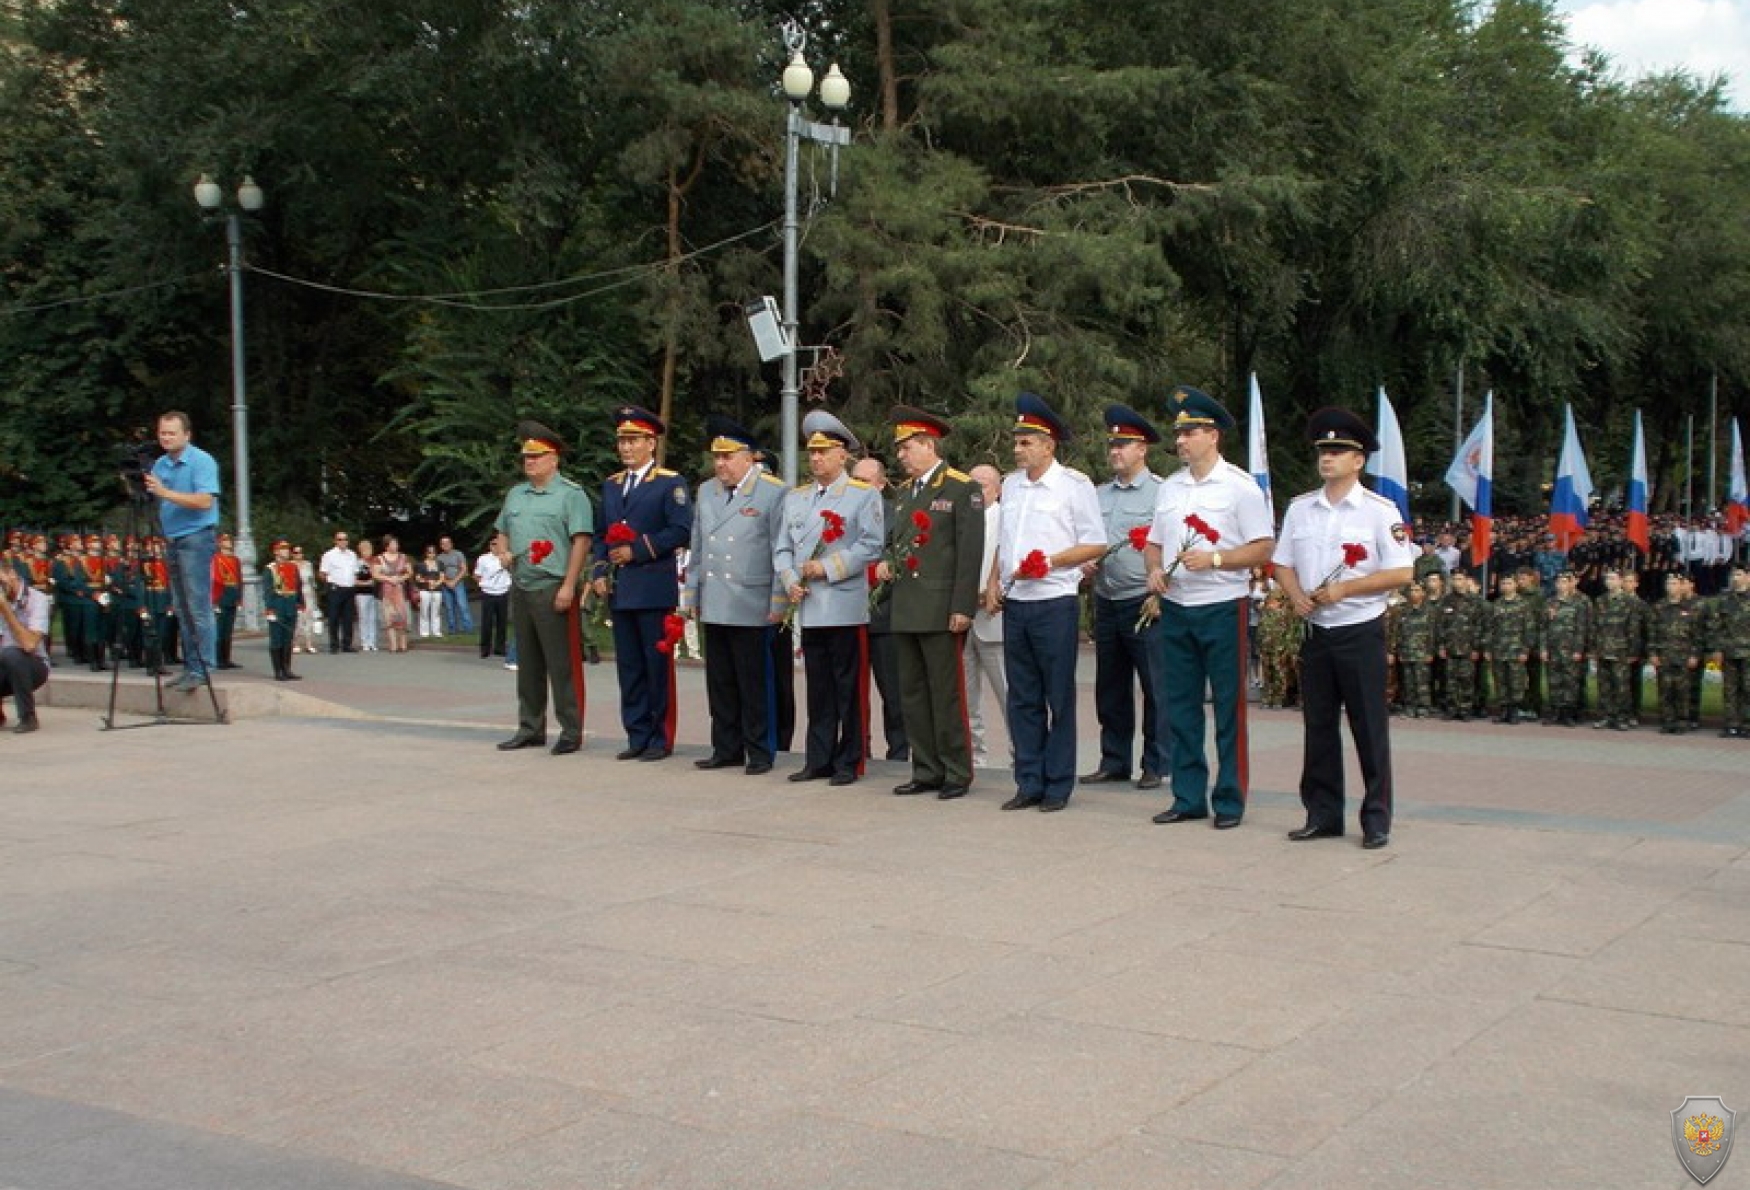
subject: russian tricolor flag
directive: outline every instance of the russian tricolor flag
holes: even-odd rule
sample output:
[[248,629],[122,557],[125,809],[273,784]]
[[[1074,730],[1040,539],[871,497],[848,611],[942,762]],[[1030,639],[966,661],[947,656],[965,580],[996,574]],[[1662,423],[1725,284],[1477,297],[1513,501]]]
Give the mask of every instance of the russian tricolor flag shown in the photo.
[[1394,502],[1399,511],[1402,522],[1407,525],[1412,522],[1404,438],[1396,415],[1382,385],[1378,390],[1379,414],[1377,437],[1379,449],[1367,463],[1366,472],[1375,478],[1375,487],[1378,494]]
[[1645,555],[1650,554],[1650,535],[1648,515],[1648,477],[1641,414],[1637,409],[1634,416],[1634,428],[1630,471],[1625,504],[1626,518],[1625,537]]
[[1472,510],[1472,536],[1471,555],[1474,562],[1485,565],[1492,553],[1492,479],[1494,444],[1491,391],[1485,398],[1485,409],[1481,419],[1460,446],[1445,476],[1446,483]]
[[1593,490],[1590,474],[1578,438],[1571,405],[1565,405],[1565,432],[1550,505],[1549,528],[1555,536],[1558,548],[1567,552],[1582,534],[1589,521],[1589,505]]
[[1272,524],[1276,524],[1271,489],[1265,422],[1260,387],[1255,372],[1250,377],[1250,404],[1248,422],[1248,470],[1262,490],[1271,513]]
[[1750,490],[1747,486],[1743,444],[1738,421],[1734,417],[1731,421],[1731,457],[1726,508],[1724,512],[1728,534],[1734,538],[1740,537],[1746,524],[1750,522]]

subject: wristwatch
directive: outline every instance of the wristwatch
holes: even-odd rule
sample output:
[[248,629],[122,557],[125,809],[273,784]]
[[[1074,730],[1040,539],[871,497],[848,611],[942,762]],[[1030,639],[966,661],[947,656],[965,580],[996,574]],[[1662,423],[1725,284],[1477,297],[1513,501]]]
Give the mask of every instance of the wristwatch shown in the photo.
[[1222,554],[1218,551],[1214,551],[1212,561],[1212,569],[1219,571],[1222,565]]

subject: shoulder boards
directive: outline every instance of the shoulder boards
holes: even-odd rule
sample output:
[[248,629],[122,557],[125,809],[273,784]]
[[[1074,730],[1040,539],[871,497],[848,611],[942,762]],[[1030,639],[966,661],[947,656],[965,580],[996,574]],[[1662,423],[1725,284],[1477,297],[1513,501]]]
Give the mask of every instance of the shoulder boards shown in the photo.
[[621,471],[614,473],[608,477],[608,482],[622,482],[627,474],[626,470],[622,469]]
[[1315,489],[1295,497],[1291,501],[1291,505],[1317,497],[1320,493],[1321,489]]
[[969,475],[951,467],[944,467],[943,472],[944,478],[953,480],[959,482],[970,482]]
[[1074,479],[1092,484],[1091,480],[1085,473],[1073,468],[1065,467],[1064,470],[1068,475]]
[[848,486],[855,489],[862,489],[867,490],[871,488],[871,485],[865,481],[853,478],[848,481]]
[[760,481],[780,487],[784,487],[783,481],[769,472],[761,471],[760,476]]
[[1379,503],[1384,504],[1396,511],[1396,506],[1395,502],[1369,489],[1363,487],[1361,490],[1365,496]]
[[582,490],[582,485],[566,476],[562,475],[558,477],[564,485],[573,489]]
[[677,477],[678,473],[674,470],[658,467],[653,469],[652,474],[652,478],[672,478]]

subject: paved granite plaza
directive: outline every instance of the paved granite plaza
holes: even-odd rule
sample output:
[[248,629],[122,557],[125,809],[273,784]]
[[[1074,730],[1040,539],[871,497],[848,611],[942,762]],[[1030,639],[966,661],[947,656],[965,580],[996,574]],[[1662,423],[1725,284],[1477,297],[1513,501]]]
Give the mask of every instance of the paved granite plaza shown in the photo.
[[[764,778],[693,769],[706,737],[699,670],[683,671],[680,752],[663,764],[621,763],[611,666],[591,667],[590,742],[579,757],[493,750],[511,726],[511,674],[463,650],[295,659],[307,681],[276,688],[259,643],[242,643],[232,724],[101,731],[83,682],[59,673],[38,735],[0,738],[0,1189],[25,1190],[740,1188],[751,1190],[1191,1190],[1692,1185],[1673,1153],[1670,1112],[1691,1094],[1750,1108],[1750,743],[1700,737],[1396,721],[1399,809],[1391,848],[1363,853],[1356,838],[1291,845],[1301,731],[1291,711],[1252,716],[1253,802],[1239,831],[1149,824],[1162,798],[1103,785],[1055,816],[998,813],[1011,788],[991,769],[961,802],[891,797],[904,767],[883,763],[847,789]],[[1092,765],[1091,658],[1083,658],[1083,772]],[[1750,1153],[1739,1153],[1709,1187],[1750,1187]]]

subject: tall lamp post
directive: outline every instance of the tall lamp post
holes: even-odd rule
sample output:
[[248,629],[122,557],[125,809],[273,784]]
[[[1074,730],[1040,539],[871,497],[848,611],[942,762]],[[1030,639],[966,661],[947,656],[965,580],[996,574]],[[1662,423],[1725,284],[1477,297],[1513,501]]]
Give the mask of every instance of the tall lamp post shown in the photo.
[[800,141],[806,139],[831,147],[836,181],[836,148],[849,143],[849,130],[837,124],[837,114],[848,105],[851,86],[834,62],[819,85],[819,100],[833,115],[832,124],[818,124],[804,117],[802,107],[814,88],[814,75],[803,56],[808,36],[794,21],[785,25],[784,40],[791,57],[782,75],[782,88],[789,105],[786,134],[783,327],[786,349],[782,357],[781,432],[783,479],[787,486],[795,487],[798,477],[799,398],[798,365],[798,254],[799,250],[798,167]]
[[224,213],[226,222],[232,351],[232,405],[237,521],[235,548],[243,573],[242,625],[250,631],[258,630],[261,622],[261,599],[256,549],[252,532],[242,274],[242,242],[240,212],[259,212],[265,201],[264,191],[247,174],[235,192],[235,206],[225,206],[222,188],[202,173],[192,192],[202,211]]

